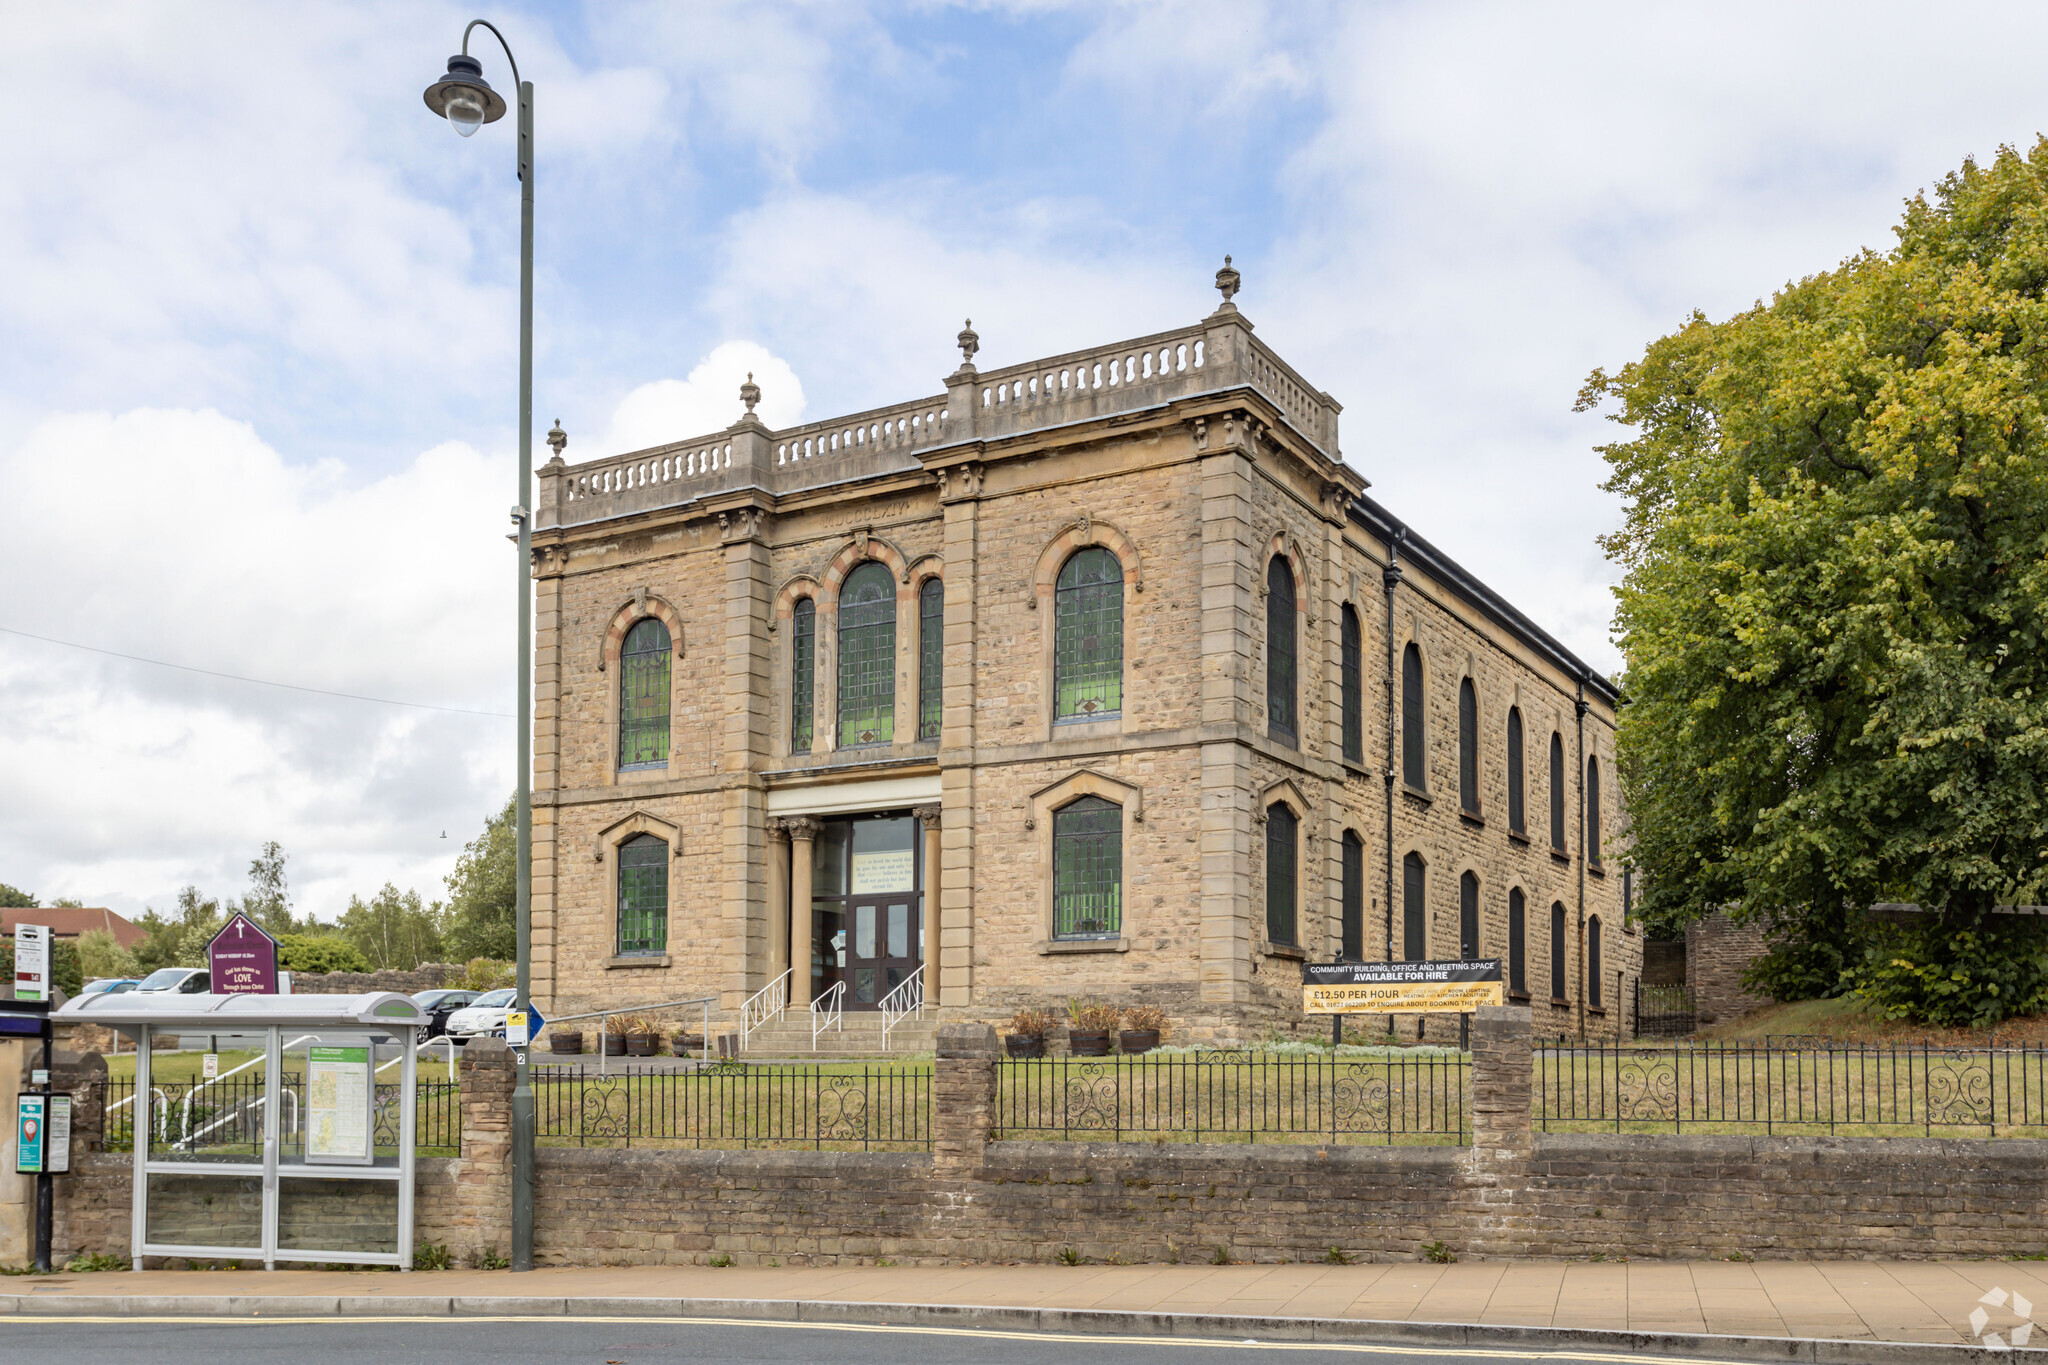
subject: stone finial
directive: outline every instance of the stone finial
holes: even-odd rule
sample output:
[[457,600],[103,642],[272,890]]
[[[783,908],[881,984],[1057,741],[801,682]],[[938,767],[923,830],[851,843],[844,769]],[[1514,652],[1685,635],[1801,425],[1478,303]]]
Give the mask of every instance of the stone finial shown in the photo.
[[973,329],[970,317],[957,337],[957,343],[963,355],[963,368],[971,367],[979,348],[979,336]]
[[753,372],[748,372],[747,379],[740,389],[740,396],[745,405],[748,416],[753,415],[755,408],[761,397],[761,389],[754,383]]
[[1224,307],[1233,307],[1234,294],[1239,290],[1241,283],[1241,274],[1232,267],[1231,256],[1226,255],[1224,266],[1215,275],[1215,286],[1222,294]]
[[547,434],[545,439],[547,444],[553,451],[556,458],[560,458],[568,442],[568,438],[557,417],[553,426]]

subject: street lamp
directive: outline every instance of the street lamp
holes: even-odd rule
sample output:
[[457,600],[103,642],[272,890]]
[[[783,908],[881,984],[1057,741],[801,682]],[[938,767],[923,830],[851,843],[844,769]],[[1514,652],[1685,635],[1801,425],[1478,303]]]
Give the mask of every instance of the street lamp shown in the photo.
[[[480,62],[466,53],[470,35],[478,26],[489,30],[505,51],[517,90],[517,171],[521,186],[521,269],[519,381],[518,492],[511,514],[517,529],[517,629],[516,944],[516,1011],[529,1011],[531,954],[531,829],[530,750],[531,676],[530,491],[532,472],[532,335],[534,198],[532,147],[532,84],[519,79],[516,62],[503,35],[488,21],[474,20],[465,28],[461,53],[448,59],[446,74],[427,88],[423,95],[429,109],[448,120],[458,134],[468,138],[482,125],[502,118],[508,106],[483,78]],[[526,1045],[515,1049],[515,1085],[512,1102],[512,1269],[520,1272],[533,1267],[534,1098]]]

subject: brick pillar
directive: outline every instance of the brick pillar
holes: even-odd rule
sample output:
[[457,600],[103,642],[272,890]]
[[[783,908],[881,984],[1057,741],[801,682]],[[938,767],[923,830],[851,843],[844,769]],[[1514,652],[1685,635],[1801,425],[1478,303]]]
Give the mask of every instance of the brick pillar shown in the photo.
[[460,1154],[456,1169],[455,1210],[450,1222],[455,1238],[468,1244],[460,1249],[495,1248],[509,1254],[511,1199],[511,1104],[514,1076],[511,1052],[501,1040],[479,1037],[464,1048],[459,1070]]
[[942,1179],[969,1179],[982,1165],[993,1122],[997,1080],[997,1037],[993,1027],[984,1023],[941,1024],[936,1034],[936,1055],[931,1103],[934,1175]]
[[1531,1128],[1532,1026],[1530,1009],[1525,1006],[1483,1007],[1474,1016],[1471,1041],[1472,1141],[1456,1197],[1470,1232],[1463,1249],[1475,1254],[1512,1255],[1522,1250],[1527,1239],[1519,1204],[1528,1180],[1533,1148]]

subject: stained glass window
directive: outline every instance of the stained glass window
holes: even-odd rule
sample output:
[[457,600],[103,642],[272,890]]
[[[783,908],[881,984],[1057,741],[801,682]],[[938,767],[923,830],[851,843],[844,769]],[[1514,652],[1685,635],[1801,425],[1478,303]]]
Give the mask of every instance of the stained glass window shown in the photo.
[[1352,762],[1363,763],[1362,736],[1362,702],[1361,631],[1359,618],[1355,610],[1348,604],[1342,608],[1341,631],[1341,677],[1343,718],[1343,756]]
[[1114,554],[1098,546],[1079,550],[1063,564],[1055,587],[1055,720],[1086,720],[1121,712],[1123,582],[1120,563]]
[[658,954],[666,951],[669,845],[653,835],[640,835],[623,843],[618,850],[618,954]]
[[1514,996],[1527,998],[1526,973],[1526,898],[1520,888],[1510,890],[1509,903],[1508,949],[1508,989]]
[[1267,866],[1266,870],[1267,938],[1272,944],[1297,945],[1297,863],[1298,819],[1289,807],[1277,803],[1267,810]]
[[895,669],[895,581],[887,566],[868,560],[848,575],[838,603],[838,747],[892,743]]
[[1519,708],[1510,708],[1507,724],[1507,744],[1508,818],[1510,831],[1523,834],[1526,829],[1523,742],[1523,722]]
[[1461,810],[1476,814],[1480,810],[1477,763],[1478,727],[1476,691],[1470,677],[1461,680],[1459,692],[1459,769]]
[[1473,960],[1480,956],[1479,882],[1476,876],[1469,871],[1460,875],[1460,960]]
[[670,634],[660,619],[648,618],[637,622],[625,636],[620,661],[619,768],[665,766],[669,757],[670,727]]
[[1561,736],[1554,731],[1550,743],[1550,836],[1552,849],[1559,852],[1566,851],[1565,789],[1566,775]]
[[1551,994],[1554,1000],[1562,1001],[1566,999],[1567,980],[1566,961],[1566,911],[1561,902],[1555,902],[1551,910],[1550,959]]
[[1427,791],[1424,734],[1423,669],[1418,645],[1411,642],[1404,648],[1402,676],[1402,724],[1403,780],[1406,785],[1419,791]]
[[1362,961],[1364,954],[1364,869],[1363,865],[1364,849],[1362,841],[1356,833],[1346,829],[1342,838],[1342,853],[1341,956],[1348,961]]
[[1422,961],[1427,959],[1426,928],[1426,870],[1420,855],[1411,851],[1403,858],[1403,960]]
[[1121,932],[1121,807],[1100,797],[1084,796],[1055,811],[1053,823],[1054,897],[1054,937],[1060,939],[1116,938]]
[[1290,744],[1295,743],[1298,732],[1297,698],[1296,599],[1293,575],[1284,557],[1276,554],[1268,565],[1267,678],[1269,734]]
[[791,752],[798,754],[810,752],[813,741],[815,698],[816,611],[813,599],[805,598],[796,603],[792,621]]
[[919,596],[919,686],[917,739],[921,740],[938,738],[941,730],[943,699],[943,619],[944,585],[937,577],[925,580]]

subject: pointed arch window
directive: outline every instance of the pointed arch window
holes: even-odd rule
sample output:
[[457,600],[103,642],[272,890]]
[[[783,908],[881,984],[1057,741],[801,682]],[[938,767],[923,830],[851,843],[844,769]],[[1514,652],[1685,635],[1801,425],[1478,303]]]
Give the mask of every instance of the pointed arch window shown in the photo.
[[1355,962],[1364,960],[1364,845],[1358,834],[1348,829],[1342,835],[1341,858],[1341,958]]
[[652,834],[641,834],[619,845],[617,856],[617,950],[620,956],[658,954],[666,952],[669,844]]
[[1460,960],[1472,960],[1480,957],[1480,888],[1477,876],[1468,870],[1460,876]]
[[1403,859],[1403,959],[1409,961],[1422,961],[1427,959],[1426,930],[1426,868],[1419,854],[1410,851]]
[[1459,778],[1461,811],[1478,815],[1480,808],[1478,769],[1478,718],[1475,688],[1471,677],[1461,679],[1459,691]]
[[1404,648],[1402,671],[1402,738],[1403,780],[1406,785],[1418,791],[1427,791],[1424,733],[1423,667],[1418,645],[1412,642]]
[[1343,739],[1343,758],[1355,763],[1363,763],[1363,724],[1361,644],[1360,618],[1352,606],[1346,603],[1341,612],[1340,649]]
[[1549,770],[1550,839],[1553,852],[1563,854],[1567,852],[1565,805],[1566,771],[1561,735],[1554,731],[1550,741]]
[[1526,957],[1526,897],[1520,888],[1513,888],[1509,896],[1508,951],[1508,988],[1511,996],[1524,1000],[1528,999]]
[[877,561],[866,561],[849,573],[840,595],[838,614],[838,691],[837,746],[846,747],[893,742],[896,618],[895,580],[887,567]]
[[919,679],[917,739],[922,740],[939,738],[943,712],[943,621],[944,587],[941,579],[934,577],[926,580],[919,592]]
[[814,601],[807,597],[796,602],[792,615],[791,728],[791,753],[796,754],[808,753],[812,747],[814,728],[815,687],[816,613]]
[[1291,745],[1297,743],[1299,728],[1297,708],[1297,660],[1296,583],[1285,556],[1276,554],[1269,563],[1267,605],[1267,679],[1269,735]]
[[1271,944],[1297,946],[1297,874],[1298,818],[1287,805],[1275,803],[1267,811],[1267,851],[1266,884],[1267,936]]
[[1082,721],[1120,714],[1123,653],[1123,576],[1120,561],[1108,548],[1090,547],[1074,552],[1062,566],[1055,585],[1054,606],[1055,720]]
[[1600,869],[1601,827],[1600,767],[1596,756],[1587,758],[1586,791],[1587,827],[1585,838],[1585,855],[1589,868]]
[[1518,707],[1510,709],[1507,722],[1507,748],[1506,761],[1508,792],[1508,818],[1510,833],[1526,835],[1525,784],[1523,746],[1523,720]]
[[669,760],[670,732],[670,632],[660,619],[644,618],[626,633],[620,656],[619,750],[618,765],[621,769],[664,767]]
[[1567,979],[1566,964],[1566,912],[1562,902],[1554,902],[1551,911],[1550,952],[1550,979],[1552,999],[1561,1003],[1566,1000]]
[[1604,1008],[1602,986],[1602,940],[1600,919],[1597,915],[1589,918],[1587,925],[1586,943],[1587,965],[1587,1004],[1589,1008]]
[[1082,797],[1056,810],[1053,821],[1054,901],[1054,938],[1059,939],[1114,939],[1121,934],[1121,843],[1123,808],[1112,802],[1092,795]]

